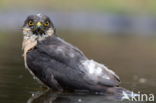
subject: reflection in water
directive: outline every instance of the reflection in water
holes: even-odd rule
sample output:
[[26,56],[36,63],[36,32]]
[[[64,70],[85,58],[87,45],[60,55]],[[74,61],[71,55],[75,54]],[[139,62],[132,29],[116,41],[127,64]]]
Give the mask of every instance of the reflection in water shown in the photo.
[[98,95],[92,94],[76,93],[66,93],[54,92],[50,90],[48,91],[43,93],[39,93],[37,92],[32,95],[27,102],[28,103],[114,103],[121,102],[121,97],[117,97],[114,93],[114,95],[112,94],[108,94]]

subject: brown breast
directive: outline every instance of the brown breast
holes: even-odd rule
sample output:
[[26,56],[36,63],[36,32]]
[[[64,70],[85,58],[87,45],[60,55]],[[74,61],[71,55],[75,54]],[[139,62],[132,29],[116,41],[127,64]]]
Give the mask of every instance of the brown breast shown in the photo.
[[23,55],[24,57],[25,67],[28,68],[26,61],[27,53],[29,51],[34,48],[37,44],[37,40],[33,39],[24,39],[22,44],[22,48],[24,51]]

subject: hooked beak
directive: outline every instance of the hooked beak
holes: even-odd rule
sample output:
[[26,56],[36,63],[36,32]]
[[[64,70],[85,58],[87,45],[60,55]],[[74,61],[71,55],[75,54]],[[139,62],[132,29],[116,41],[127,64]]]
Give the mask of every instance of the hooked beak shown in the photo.
[[34,28],[34,33],[37,34],[44,34],[45,33],[44,30],[43,26],[41,22],[37,22],[36,25],[35,30]]

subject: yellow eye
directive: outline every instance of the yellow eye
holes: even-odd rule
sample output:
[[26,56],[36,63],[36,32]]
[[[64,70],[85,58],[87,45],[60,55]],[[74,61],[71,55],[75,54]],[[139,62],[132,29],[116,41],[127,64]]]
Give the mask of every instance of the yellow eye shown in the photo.
[[47,21],[48,22],[44,23],[45,26],[49,26],[50,23]]
[[34,25],[33,21],[30,20],[28,23],[29,26],[33,26]]

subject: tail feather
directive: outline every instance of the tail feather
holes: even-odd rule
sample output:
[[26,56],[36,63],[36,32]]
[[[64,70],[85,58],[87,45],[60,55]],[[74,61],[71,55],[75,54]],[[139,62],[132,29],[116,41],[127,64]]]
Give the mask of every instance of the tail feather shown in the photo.
[[138,96],[138,94],[134,93],[134,92],[121,87],[111,87],[113,88],[108,88],[106,91],[106,93],[111,94],[118,98],[122,100],[126,100],[125,99],[129,100],[134,97]]

